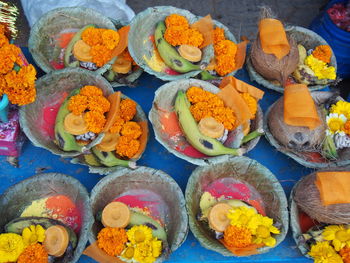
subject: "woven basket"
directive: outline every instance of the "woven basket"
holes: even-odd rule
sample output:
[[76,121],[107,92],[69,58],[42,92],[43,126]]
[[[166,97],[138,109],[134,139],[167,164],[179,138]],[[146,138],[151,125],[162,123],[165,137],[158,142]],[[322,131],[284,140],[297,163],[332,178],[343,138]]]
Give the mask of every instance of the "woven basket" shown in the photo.
[[[307,49],[305,50],[313,49],[317,46],[322,45],[328,45],[328,43],[320,36],[316,33],[312,31],[302,27],[296,26],[286,26],[286,32],[289,36],[295,40],[297,44],[303,45]],[[252,64],[250,57],[247,60],[247,69],[251,80],[256,82],[265,87],[282,93],[284,92],[284,88],[280,84],[275,81],[270,81],[264,78],[258,73],[255,70]],[[328,84],[326,85],[312,85],[308,86],[310,91],[314,91],[324,89]],[[336,58],[332,51],[332,55],[330,65],[337,69],[337,65]]]
[[24,132],[34,145],[48,150],[54,154],[64,157],[72,157],[80,155],[82,153],[77,151],[67,152],[63,151],[58,145],[54,143],[54,138],[51,138],[43,127],[48,125],[45,121],[43,111],[44,107],[62,102],[62,98],[64,94],[68,95],[73,90],[88,85],[94,85],[103,90],[105,96],[112,94],[113,90],[109,83],[101,76],[90,71],[78,68],[68,68],[58,71],[54,71],[40,78],[36,81],[37,97],[35,102],[20,108],[20,124]]
[[82,221],[82,226],[78,238],[77,246],[74,251],[72,260],[63,262],[76,263],[85,248],[88,238],[88,232],[91,228],[93,222],[93,218],[89,202],[89,196],[87,191],[83,185],[79,181],[72,177],[63,174],[55,173],[45,173],[43,174],[38,174],[10,187],[0,198],[0,206],[2,211],[6,211],[0,218],[0,229],[1,229],[12,220],[19,217],[22,211],[33,201],[54,195],[65,195],[75,202],[76,205],[81,209]]
[[[228,250],[211,234],[207,224],[197,219],[200,209],[199,205],[200,199],[204,191],[205,187],[218,179],[223,178],[231,177],[244,183],[248,184],[256,190],[260,195],[265,207],[266,215],[273,218],[275,224],[280,229],[281,233],[275,236],[276,240],[276,246],[284,240],[288,230],[288,219],[287,200],[283,189],[275,176],[265,167],[256,161],[245,157],[237,157],[224,162],[206,166],[198,167],[194,170],[189,179],[186,188],[185,194],[187,210],[189,214],[189,224],[191,230],[202,246],[210,250],[216,251],[224,256],[235,256]],[[268,252],[271,248],[266,246],[258,249],[259,254]]]
[[[212,157],[198,158],[190,157],[176,150],[176,146],[181,142],[181,147],[185,148],[189,145],[183,135],[179,136],[175,139],[163,131],[162,124],[160,120],[160,113],[164,110],[171,113],[174,109],[174,102],[178,91],[181,90],[185,91],[192,86],[200,87],[215,94],[221,90],[210,83],[201,80],[193,79],[189,79],[187,80],[182,80],[170,82],[160,87],[155,93],[155,97],[153,102],[151,111],[149,113],[149,118],[153,126],[153,127],[157,141],[165,147],[170,152],[176,156],[187,161],[197,165],[202,165],[213,164],[224,161],[229,159],[230,155],[224,155]],[[261,129],[263,125],[263,115],[259,106],[256,117],[251,124],[251,130]],[[229,138],[225,144],[226,147],[238,148],[237,141],[233,139],[239,136],[238,131],[233,131],[228,134]],[[247,152],[253,149],[258,142],[260,137],[258,137],[241,146]]]
[[[283,100],[283,96],[280,99],[270,106],[266,113],[264,117],[264,126],[265,136],[272,146],[273,146],[279,151],[285,154],[297,162],[306,167],[313,168],[331,168],[345,166],[350,164],[350,149],[348,148],[338,151],[339,158],[336,161],[332,160],[325,160],[322,162],[314,162],[306,155],[302,153],[298,152],[283,145],[279,142],[271,132],[268,123],[270,112],[273,107],[281,100]],[[324,104],[328,100],[333,97],[333,93],[329,92],[323,92],[317,91],[311,93],[312,96],[317,105]],[[340,97],[337,97],[336,100],[344,100]]]
[[[129,33],[128,49],[135,62],[148,73],[156,76],[156,77],[165,81],[170,81],[193,77],[200,73],[200,70],[190,72],[177,75],[170,75],[162,71],[156,71],[149,66],[147,60],[151,59],[154,54],[156,48],[150,37],[154,35],[156,24],[161,21],[171,14],[177,14],[185,16],[191,24],[195,22],[200,18],[188,11],[170,6],[157,6],[155,7],[151,7],[137,14],[133,19],[131,23],[131,27]],[[202,50],[203,53],[202,60],[198,63],[203,64],[208,64],[213,56],[213,46],[209,45]]]
[[[34,25],[31,30],[28,44],[29,50],[32,55],[35,62],[41,69],[47,73],[55,69],[50,62],[62,52],[61,48],[55,45],[55,37],[64,30],[75,30],[77,31],[89,24],[93,24],[100,28],[115,29],[114,25],[109,18],[94,10],[82,7],[65,7],[63,8],[58,8],[50,11],[43,15]],[[110,68],[114,60],[113,58],[111,61],[95,71],[98,74],[103,74],[106,70]]]
[[[149,193],[156,194],[160,199],[158,204],[161,206],[163,222],[165,223],[165,228],[167,235],[167,241],[170,249],[170,253],[178,249],[185,240],[188,232],[188,219],[185,206],[185,202],[183,194],[177,183],[168,175],[161,171],[146,167],[140,167],[134,170],[123,169],[101,179],[97,185],[91,190],[91,203],[92,211],[94,215],[103,210],[106,205],[122,194],[130,191],[137,192],[142,195]],[[102,224],[96,220],[89,232],[89,239],[90,243],[96,242],[97,233],[102,229]],[[167,257],[163,252],[162,256],[157,259],[157,263],[164,261]],[[147,198],[143,200],[149,200]]]

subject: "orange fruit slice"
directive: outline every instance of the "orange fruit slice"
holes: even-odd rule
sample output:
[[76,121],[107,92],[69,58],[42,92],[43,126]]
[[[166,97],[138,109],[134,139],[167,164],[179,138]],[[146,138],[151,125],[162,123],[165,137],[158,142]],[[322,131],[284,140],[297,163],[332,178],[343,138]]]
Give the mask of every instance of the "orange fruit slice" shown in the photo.
[[113,71],[117,73],[126,74],[131,70],[132,62],[128,60],[127,60],[120,56],[119,58],[118,56],[115,62],[112,66]]
[[91,62],[92,60],[92,55],[90,55],[90,53],[91,47],[86,43],[82,40],[79,40],[74,44],[72,52],[75,58],[80,61],[85,62]]
[[198,48],[194,46],[188,45],[181,45],[178,50],[179,53],[182,57],[191,62],[197,62],[201,60],[202,56],[202,51]]
[[48,254],[53,256],[58,257],[62,256],[65,252],[68,246],[69,240],[69,236],[68,232],[64,226],[56,225],[49,227],[45,232],[45,239],[43,243],[44,247]]
[[219,232],[223,232],[230,223],[230,221],[227,217],[229,210],[233,208],[229,205],[225,203],[216,203],[210,210],[208,215],[209,225],[211,228]]
[[80,135],[84,134],[89,131],[88,130],[87,125],[83,117],[83,115],[76,115],[72,113],[68,113],[70,114],[67,114],[64,120],[64,129],[69,133],[73,135]]
[[101,151],[108,152],[116,150],[116,147],[118,143],[119,137],[120,136],[118,133],[114,133],[106,132],[104,137],[101,143],[97,145],[97,148]]
[[101,218],[102,224],[106,227],[116,227],[123,228],[127,226],[129,224],[130,220],[131,213],[128,206],[125,204],[121,202],[111,202],[103,209],[102,214],[102,220]]

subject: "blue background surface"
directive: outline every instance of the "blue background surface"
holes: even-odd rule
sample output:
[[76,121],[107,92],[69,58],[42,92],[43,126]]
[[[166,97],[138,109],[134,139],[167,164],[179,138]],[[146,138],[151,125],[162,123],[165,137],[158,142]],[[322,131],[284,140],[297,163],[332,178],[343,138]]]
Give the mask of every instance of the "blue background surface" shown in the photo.
[[[71,164],[68,159],[64,159],[52,154],[47,150],[33,146],[29,140],[26,140],[19,158],[19,163],[20,167],[16,168],[7,163],[5,156],[0,156],[0,195],[10,186],[37,173],[48,172],[54,172],[63,173],[75,177],[86,187],[89,192],[103,176],[96,174],[89,174],[86,166],[75,164]],[[278,247],[274,248],[267,254],[253,256],[244,258],[224,257],[215,252],[202,248],[190,231],[187,239],[181,247],[171,255],[167,262],[313,262],[301,255],[289,231],[287,237]],[[304,167],[279,152],[269,144],[265,138],[262,136],[257,146],[250,152],[246,156],[256,160],[272,171],[278,179],[283,187],[288,198],[293,185],[303,176],[313,171]],[[174,178],[184,192],[189,176],[196,166],[176,157],[170,153],[155,140],[153,130],[150,124],[150,135],[146,150],[142,157],[137,164],[140,166],[146,166],[162,170]],[[151,108],[155,90],[165,83],[151,75],[144,73],[140,78],[136,88],[130,88],[124,87],[115,89],[125,94],[139,103],[147,115]],[[245,69],[237,71],[236,77],[266,91],[264,97],[260,102],[264,113],[269,106],[281,96],[281,94],[261,87],[256,82],[251,82]],[[78,263],[94,263],[95,261],[83,255],[80,259]],[[34,63],[26,48],[24,52],[30,63]]]

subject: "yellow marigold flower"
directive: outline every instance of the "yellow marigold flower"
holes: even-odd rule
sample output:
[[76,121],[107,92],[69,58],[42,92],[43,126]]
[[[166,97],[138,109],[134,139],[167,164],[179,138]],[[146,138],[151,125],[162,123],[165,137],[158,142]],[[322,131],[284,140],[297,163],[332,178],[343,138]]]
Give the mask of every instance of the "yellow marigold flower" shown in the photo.
[[204,40],[204,38],[201,32],[196,29],[192,28],[188,28],[186,33],[188,38],[186,43],[185,44],[197,47],[199,47],[203,44]]
[[98,247],[105,251],[108,255],[113,256],[119,256],[124,249],[127,241],[127,237],[126,230],[122,228],[116,228],[106,227],[108,228],[103,228],[98,234],[97,239],[97,243]]
[[132,244],[151,241],[152,237],[152,230],[150,227],[143,225],[137,225],[139,226],[134,226],[129,230],[127,232],[128,239],[131,243]]
[[44,241],[45,237],[45,229],[40,225],[32,225],[29,227],[27,227],[23,229],[22,234],[23,241],[25,245],[26,246],[34,244],[39,242],[41,243]]
[[235,68],[235,58],[236,57],[227,55],[221,54],[223,55],[216,56],[216,61],[215,70],[220,76],[224,76],[232,72]]
[[8,39],[4,34],[0,34],[0,47],[5,46],[3,45],[8,45],[9,44],[9,40]]
[[165,20],[166,27],[179,26],[181,26],[187,28],[189,27],[189,24],[187,18],[181,15],[177,14],[172,14],[168,16],[167,16]]
[[253,216],[256,215],[256,210],[253,208],[242,206],[243,207],[238,207],[231,210],[229,212],[227,215],[227,218],[230,219],[230,224],[234,226],[241,227],[246,227],[247,225],[250,221]]
[[248,93],[242,93],[241,95],[244,100],[248,106],[251,114],[251,120],[255,118],[255,115],[257,111],[257,102],[255,98],[253,97]]
[[36,244],[29,245],[22,253],[19,257],[17,263],[34,263],[32,262],[39,263],[47,263],[48,261],[48,254],[45,249],[41,244],[36,243]]
[[273,219],[270,218],[266,216],[263,216],[259,214],[256,214],[252,216],[247,225],[247,227],[252,233],[255,236],[253,242],[257,244],[261,244],[262,243],[268,246],[269,246],[273,247],[276,243],[276,239],[271,236],[271,233],[275,234],[279,234],[281,232],[277,228],[273,226]]
[[100,44],[102,44],[102,33],[100,29],[92,27],[88,27],[90,28],[85,29],[82,34],[82,40],[90,46],[94,46]]
[[81,95],[88,96],[86,97],[95,96],[103,96],[103,92],[102,89],[99,88],[95,86],[91,86],[87,85],[82,88],[81,89],[79,93]]
[[131,121],[127,121],[123,126],[121,130],[121,135],[126,136],[127,136],[133,139],[137,139],[141,136],[142,132],[141,126],[136,122]]
[[241,227],[230,225],[225,229],[224,234],[224,240],[227,245],[231,247],[242,248],[246,247],[252,244],[252,234],[250,230],[243,226]]
[[326,63],[330,63],[332,54],[332,50],[331,50],[330,46],[326,45],[320,45],[319,47],[318,45],[312,53],[313,56],[318,59]]
[[339,251],[339,254],[343,260],[344,262],[345,263],[350,263],[350,247],[348,246],[347,246],[343,248]]
[[317,78],[320,79],[329,79],[333,80],[336,79],[336,72],[334,67],[333,66],[329,66],[324,62],[316,58],[311,54],[305,59],[305,64],[311,68],[314,72]]
[[188,42],[189,37],[187,29],[185,29],[181,26],[173,26],[168,28],[167,28],[164,34],[164,37],[165,39],[170,45],[175,46],[181,45],[183,44],[187,44]]
[[120,38],[119,33],[116,31],[111,29],[107,29],[102,32],[102,39],[103,45],[105,45],[108,49],[112,50],[113,49],[118,45]]
[[130,99],[125,99],[121,101],[120,106],[120,116],[126,121],[132,120],[134,117],[137,111],[136,106],[137,108],[137,106],[136,102]]
[[221,41],[226,39],[225,36],[224,29],[217,27],[216,27],[213,32],[214,44],[214,45],[220,42]]
[[108,112],[110,109],[110,102],[103,96],[90,96],[92,97],[88,97],[88,109],[92,111],[97,111],[103,113]]
[[18,258],[25,248],[22,237],[20,235],[12,233],[7,233],[3,234],[0,234],[0,263],[15,262],[16,262]]
[[89,111],[84,114],[84,119],[87,125],[88,130],[97,134],[101,132],[105,124],[106,120],[104,115],[103,114],[103,113],[96,111]]
[[122,119],[119,115],[116,119],[116,120],[112,126],[109,131],[111,133],[119,133],[121,130],[125,122],[124,119]]
[[337,251],[338,251],[347,245],[348,246],[350,246],[350,229],[346,229],[343,225],[332,225],[325,227],[325,228],[322,234],[323,238],[328,241],[332,241],[332,244],[336,252]]
[[161,252],[161,241],[156,239],[155,237],[152,241],[148,241],[136,244],[135,248],[134,259],[139,262],[142,263],[153,263],[160,254]]
[[214,45],[215,56],[225,55],[232,56],[234,57],[237,51],[237,45],[233,42],[230,40],[223,40]]
[[122,157],[132,158],[138,151],[140,147],[140,142],[137,140],[129,138],[131,137],[125,136],[120,136],[116,148],[116,153]]
[[350,117],[350,103],[345,101],[340,100],[335,104],[331,106],[330,111],[332,113],[343,114],[349,121]]
[[311,246],[311,251],[307,254],[309,255],[314,259],[314,263],[343,263],[342,258],[336,252],[332,246],[326,241],[322,242],[318,242],[315,244]]
[[127,243],[127,246],[122,253],[121,257],[126,259],[129,260],[133,260],[131,259],[135,256],[134,255],[135,250],[134,245],[130,244],[132,243]]
[[91,47],[90,53],[92,56],[92,62],[96,64],[98,67],[102,67],[104,65],[112,59],[112,50],[106,48],[104,45],[99,44]]
[[72,112],[72,113],[76,115],[80,115],[87,109],[88,103],[88,97],[83,95],[78,94],[73,96],[69,99],[68,106],[68,110]]

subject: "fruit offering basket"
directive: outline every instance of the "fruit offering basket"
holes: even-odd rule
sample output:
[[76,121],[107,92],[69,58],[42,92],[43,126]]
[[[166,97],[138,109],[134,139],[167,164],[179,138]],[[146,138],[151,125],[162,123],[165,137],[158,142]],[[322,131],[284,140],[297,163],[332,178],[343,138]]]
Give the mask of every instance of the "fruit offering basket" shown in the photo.
[[31,29],[28,45],[34,60],[41,69],[47,73],[54,70],[62,69],[68,67],[80,67],[94,71],[99,74],[104,73],[114,63],[115,57],[113,52],[117,45],[123,42],[122,39],[111,20],[94,10],[82,7],[64,7],[51,10],[40,18]]
[[189,179],[185,192],[186,204],[189,216],[190,229],[203,247],[217,252],[225,256],[247,256],[265,253],[283,241],[288,231],[288,214],[286,197],[282,187],[276,177],[265,167],[254,160],[244,157],[237,157],[224,162],[195,168]]
[[86,245],[88,238],[88,232],[93,222],[93,218],[89,202],[89,197],[87,191],[77,179],[63,174],[55,173],[49,173],[45,174],[38,174],[10,187],[0,198],[0,206],[5,212],[0,219],[0,228],[2,231],[0,235],[1,244],[10,243],[14,246],[9,251],[3,250],[4,246],[1,247],[1,262],[46,262],[66,262],[72,263],[77,262]]
[[[197,165],[205,165],[229,159],[229,155],[238,155],[249,151],[255,147],[259,140],[259,137],[262,133],[262,112],[256,100],[251,97],[251,102],[255,102],[256,110],[254,117],[246,123],[236,127],[233,125],[237,117],[231,107],[224,106],[226,102],[224,97],[228,97],[223,90],[205,81],[194,79],[189,79],[170,82],[160,87],[156,92],[149,118],[154,128],[156,139],[170,152],[180,158]],[[197,106],[187,101],[191,93],[200,100],[212,98],[212,100],[200,102]],[[212,112],[211,109],[215,109],[217,105],[218,111]],[[238,100],[242,96],[237,91]],[[227,127],[219,122],[226,122]],[[213,102],[216,106],[210,108]],[[203,108],[206,104],[209,108]],[[238,111],[242,110],[239,106]],[[200,114],[201,111],[205,116]]]
[[[200,18],[186,10],[177,8],[170,6],[158,6],[149,8],[135,16],[131,23],[128,46],[130,54],[137,64],[147,72],[163,80],[167,81],[176,80],[193,77],[197,75],[208,66],[213,56],[213,46],[210,44],[203,48],[198,48],[203,42],[203,35],[198,29],[190,27]],[[176,44],[183,46],[182,50],[185,54],[183,58],[175,47],[167,42],[171,40]],[[166,41],[165,33],[167,29],[166,23],[174,31],[170,32],[168,41]],[[165,19],[171,15],[176,15],[175,19],[166,22]],[[181,27],[178,31],[176,27]]]
[[[91,205],[95,220],[90,233],[89,240],[91,244],[84,253],[92,258],[96,259],[104,255],[105,258],[110,257],[111,262],[117,262],[118,256],[124,263],[129,261],[138,262],[142,261],[147,257],[150,262],[162,262],[185,241],[188,231],[188,221],[183,194],[176,182],[168,175],[161,171],[145,167],[139,167],[134,170],[124,169],[111,174],[100,181],[93,189],[91,193]],[[106,236],[109,231],[115,238],[114,250],[109,249]],[[118,229],[118,233],[111,233],[112,229]]]
[[290,218],[292,233],[294,239],[300,252],[308,258],[312,258],[316,261],[321,258],[327,257],[330,261],[337,262],[347,262],[349,253],[349,226],[350,220],[349,213],[350,209],[347,191],[348,191],[347,182],[349,175],[348,169],[338,169],[329,169],[312,173],[302,178],[294,187],[290,196]]
[[284,117],[284,96],[277,101],[268,109],[264,118],[264,129],[267,140],[279,151],[285,154],[304,166],[312,168],[323,168],[345,166],[350,164],[349,153],[350,142],[347,128],[350,123],[346,122],[350,115],[350,104],[346,102],[340,97],[330,92],[323,92],[317,91],[311,93],[312,99],[316,107],[316,111],[320,121],[320,125],[313,129],[303,126],[293,126],[286,123]]

